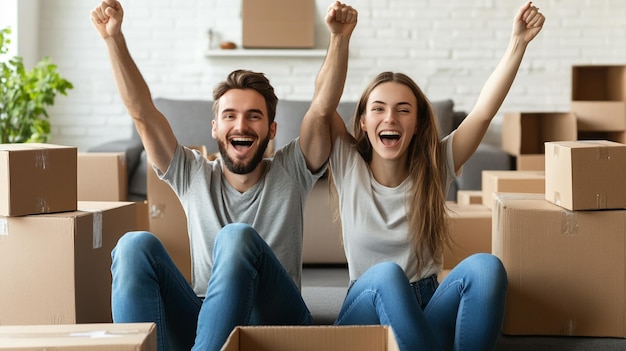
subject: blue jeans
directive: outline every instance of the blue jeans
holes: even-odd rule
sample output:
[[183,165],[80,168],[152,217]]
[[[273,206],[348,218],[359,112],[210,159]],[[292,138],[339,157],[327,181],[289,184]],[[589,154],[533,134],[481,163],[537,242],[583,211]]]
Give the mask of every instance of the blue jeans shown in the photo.
[[379,324],[391,326],[401,350],[411,351],[420,350],[493,350],[501,330],[504,314],[507,281],[505,269],[498,258],[489,254],[475,254],[465,259],[454,268],[438,287],[436,276],[423,279],[411,285],[404,272],[397,264],[389,262],[380,263],[370,268],[350,287],[336,322],[337,325],[358,325]]
[[236,325],[310,325],[313,319],[301,296],[299,289],[265,242],[251,226],[243,224],[229,224],[218,233],[213,254],[214,264],[206,298],[198,297],[175,265],[159,240],[149,232],[128,232],[121,238],[112,253],[112,309],[114,322],[155,322],[157,326],[158,350],[219,350]]

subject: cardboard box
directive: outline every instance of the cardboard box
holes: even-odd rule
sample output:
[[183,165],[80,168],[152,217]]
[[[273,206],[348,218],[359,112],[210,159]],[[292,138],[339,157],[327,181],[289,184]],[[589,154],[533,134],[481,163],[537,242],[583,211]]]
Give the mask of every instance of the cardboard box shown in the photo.
[[493,253],[501,259],[507,271],[508,283],[503,333],[511,335],[558,335],[612,337],[626,337],[626,306],[625,291],[626,281],[624,273],[626,250],[626,210],[588,211],[570,211],[549,202],[540,194],[498,194],[493,223]]
[[449,225],[449,229],[452,240],[451,247],[444,247],[443,258],[443,269],[448,270],[453,268],[464,259],[475,253],[491,253],[492,243],[491,244],[492,216],[492,211],[481,204],[462,205],[456,204],[448,204],[447,216]]
[[79,211],[12,217],[0,217],[0,282],[0,323],[6,325],[99,323],[111,323],[111,251],[123,234],[136,228],[136,210],[134,204],[127,202],[78,202]]
[[242,0],[242,47],[247,48],[272,48],[276,49],[289,48],[313,48],[315,32],[315,0],[268,0],[264,1],[252,0]]
[[624,144],[626,144],[626,131],[609,132],[603,131],[578,131],[578,140],[607,140]]
[[137,216],[136,220],[137,226],[137,230],[144,231],[150,231],[149,209],[149,205],[147,200],[143,201],[135,202],[136,212]]
[[504,171],[484,170],[482,173],[482,181],[483,203],[488,208],[493,209],[493,203],[494,193],[500,192],[523,193],[539,193],[543,194],[545,191],[545,172],[539,171]]
[[[186,215],[179,199],[170,186],[170,185],[158,178],[157,174],[153,169],[152,162],[148,158],[147,165],[147,186],[148,216],[150,232],[159,238],[165,247],[176,266],[181,272],[188,282],[191,282],[191,264],[190,247]],[[206,146],[188,146],[189,148],[200,151],[203,156],[208,157]]]
[[480,204],[482,205],[482,190],[457,190],[457,204],[461,205]]
[[544,154],[544,142],[551,141],[576,140],[577,136],[577,124],[575,115],[568,112],[564,113],[550,112],[535,112],[531,113],[519,112],[517,113],[507,113],[503,115],[502,130],[502,149],[511,155],[540,154]]
[[588,141],[552,142],[546,143],[546,169],[545,198],[549,201],[570,210],[589,210],[626,208],[626,145],[604,140]]
[[150,161],[148,164],[147,180],[148,216],[150,232],[159,238],[165,247],[168,253],[176,265],[188,282],[191,282],[191,267],[190,246],[188,234],[186,214],[177,196],[168,184],[158,178],[156,174],[152,169],[152,165]]
[[545,171],[545,154],[543,153],[541,154],[529,154],[519,155],[515,156],[516,166],[516,170],[521,171]]
[[30,143],[22,144],[0,144],[0,216],[18,216],[34,214],[59,212],[76,210],[77,194],[77,148],[73,147],[48,144]]
[[53,325],[19,326],[0,326],[0,350],[43,350],[66,351],[74,350],[89,351],[152,351],[157,350],[156,327],[154,323],[122,323],[118,324],[87,324]]
[[78,171],[78,201],[127,201],[127,186],[128,182],[126,161],[124,153],[78,153],[77,163]]
[[387,326],[307,326],[239,327],[235,328],[220,351],[291,351],[295,350],[302,351],[395,351],[399,350],[391,328]]
[[304,216],[303,250],[302,255],[304,264],[324,264],[333,263],[343,264],[347,263],[343,245],[340,219],[334,219],[334,208],[339,208],[337,203],[333,209],[329,201],[329,187],[328,180],[325,178],[317,181],[308,197],[305,205]]
[[572,66],[572,98],[570,110],[577,115],[578,131],[626,131],[626,66],[618,65],[610,65],[606,66],[598,65],[596,66]]

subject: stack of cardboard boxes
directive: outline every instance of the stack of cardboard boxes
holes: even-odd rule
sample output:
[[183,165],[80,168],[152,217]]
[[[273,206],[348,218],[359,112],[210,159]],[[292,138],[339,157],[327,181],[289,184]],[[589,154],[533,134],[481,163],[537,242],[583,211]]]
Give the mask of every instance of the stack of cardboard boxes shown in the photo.
[[[136,229],[138,212],[134,203],[117,201],[78,201],[78,156],[76,148],[49,144],[0,144],[0,282],[0,349],[16,349],[23,347],[66,346],[97,345],[109,345],[101,349],[120,349],[117,341],[128,344],[129,338],[100,338],[101,343],[85,336],[88,331],[113,335],[135,334],[133,343],[148,347],[155,332],[152,325],[114,326],[111,322],[111,251],[119,238],[126,232]],[[97,169],[101,172],[109,171],[100,164]],[[83,325],[101,323],[91,328]]]
[[[451,232],[459,247],[453,252],[444,252],[444,269],[450,269],[463,258],[475,252],[491,252],[498,256],[505,265],[509,279],[506,310],[503,333],[514,335],[558,335],[626,337],[626,275],[623,270],[626,263],[626,114],[626,66],[573,66],[571,112],[531,112],[509,113],[504,116],[502,132],[502,148],[516,160],[516,171],[482,171],[482,191],[459,191],[457,203],[449,206],[453,214],[449,216]],[[489,251],[484,248],[486,230],[475,222],[471,225],[468,205],[479,203],[489,210],[492,227],[489,232],[492,246]]]
[[493,253],[503,261],[509,278],[506,310],[503,333],[515,335],[560,335],[626,337],[626,276],[624,272],[626,251],[626,145],[608,141],[546,142],[546,185],[544,194],[496,193],[493,220]]

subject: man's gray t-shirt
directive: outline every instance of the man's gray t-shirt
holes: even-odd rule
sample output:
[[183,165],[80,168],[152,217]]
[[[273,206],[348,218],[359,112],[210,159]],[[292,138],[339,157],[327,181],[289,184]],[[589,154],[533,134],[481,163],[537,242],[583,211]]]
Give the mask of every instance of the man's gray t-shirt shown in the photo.
[[234,188],[224,178],[222,160],[208,161],[197,151],[178,145],[173,158],[166,172],[162,173],[154,167],[160,178],[167,182],[178,196],[187,217],[192,266],[192,287],[199,296],[205,296],[213,265],[213,251],[216,234],[226,225],[232,223],[245,223],[251,225],[269,245],[298,287],[301,285],[303,221],[303,215],[306,198],[316,181],[323,172],[325,168],[314,174],[309,171],[299,144],[299,138],[277,151],[272,159],[263,159],[266,166],[264,176],[251,188],[242,194]]

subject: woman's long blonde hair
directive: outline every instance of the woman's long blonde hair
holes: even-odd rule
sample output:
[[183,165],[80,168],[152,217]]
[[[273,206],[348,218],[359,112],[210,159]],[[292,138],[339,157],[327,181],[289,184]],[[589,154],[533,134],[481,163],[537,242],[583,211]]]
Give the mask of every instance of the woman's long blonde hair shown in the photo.
[[444,245],[449,245],[450,240],[446,219],[446,191],[445,150],[441,147],[439,137],[439,130],[431,104],[425,95],[413,80],[403,73],[382,72],[367,86],[359,101],[353,119],[353,131],[355,139],[356,148],[365,161],[369,164],[372,158],[372,146],[366,134],[362,129],[360,121],[365,115],[366,104],[372,91],[382,83],[393,82],[405,85],[413,92],[417,101],[417,130],[410,143],[408,150],[407,165],[412,183],[412,187],[407,197],[407,214],[415,252],[417,256],[417,273],[421,272],[424,267],[425,259],[424,255],[430,255],[437,264],[441,263]]

